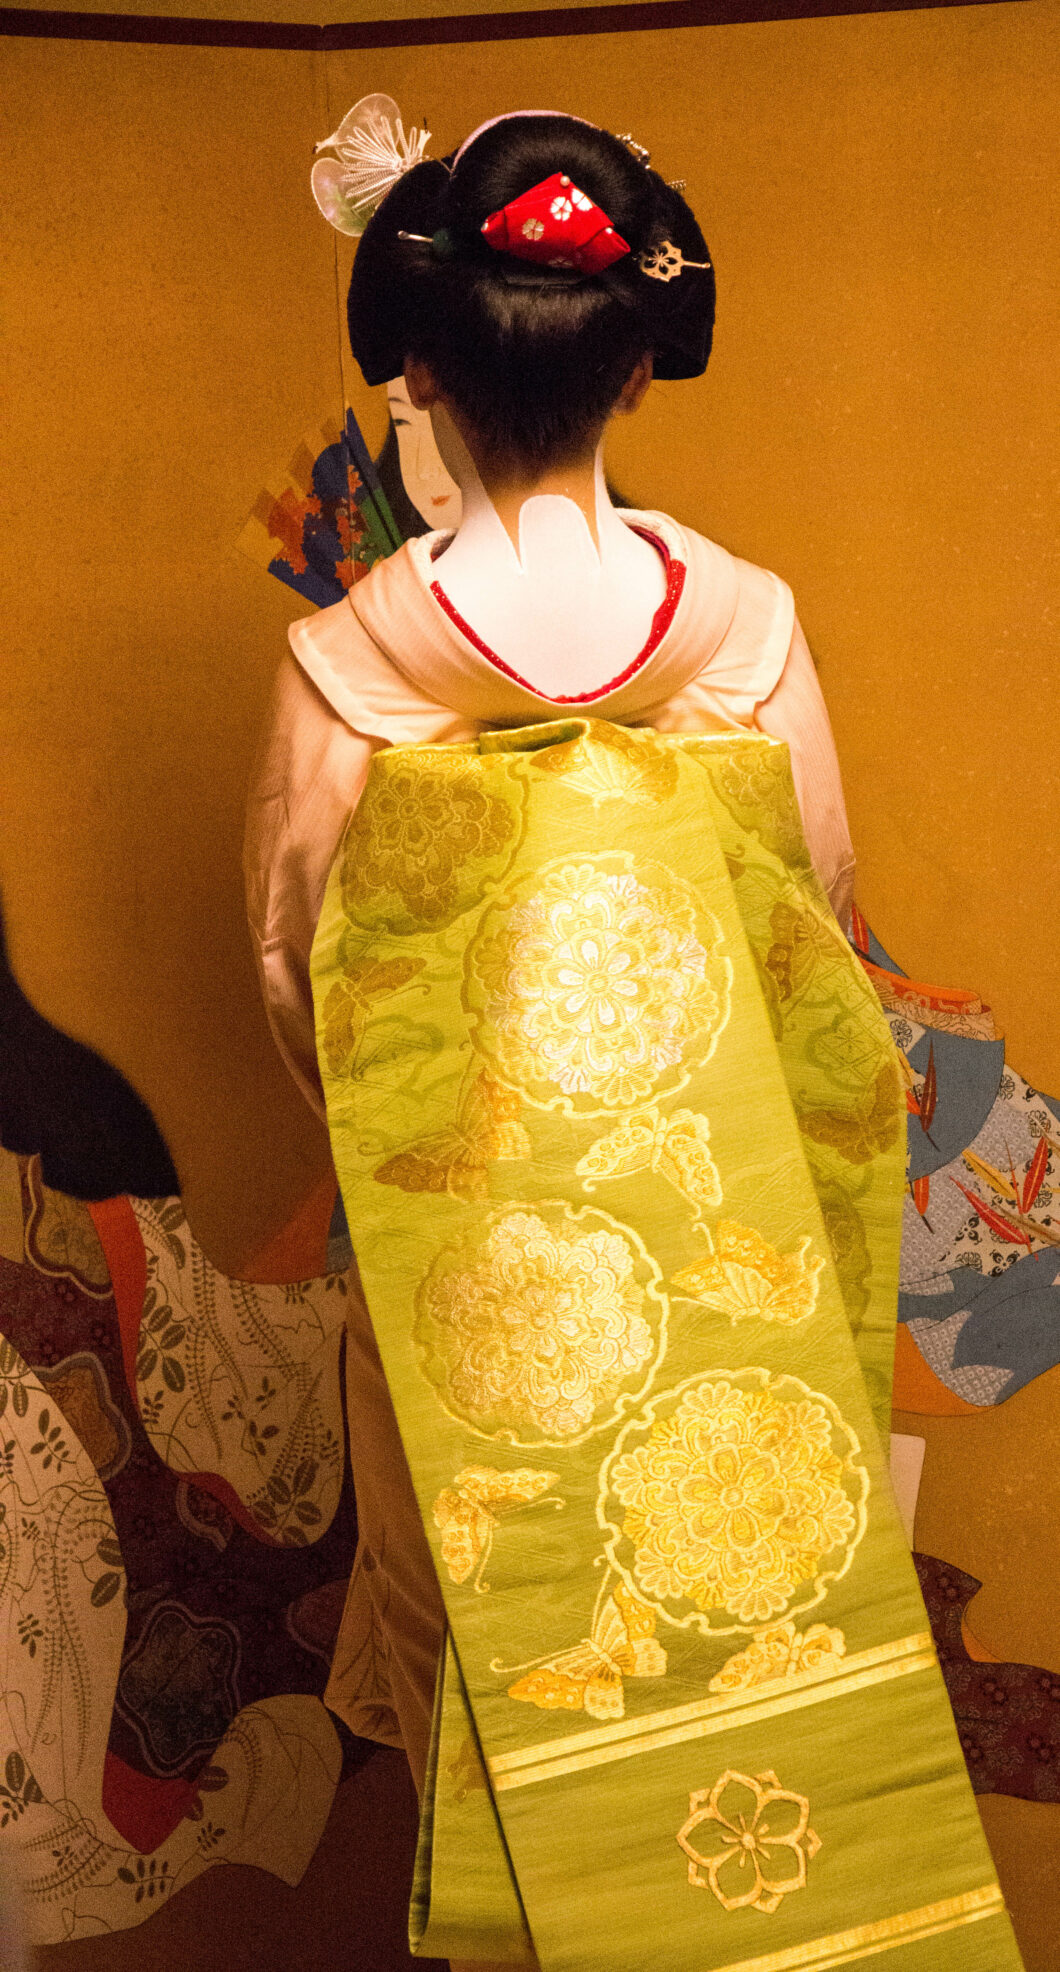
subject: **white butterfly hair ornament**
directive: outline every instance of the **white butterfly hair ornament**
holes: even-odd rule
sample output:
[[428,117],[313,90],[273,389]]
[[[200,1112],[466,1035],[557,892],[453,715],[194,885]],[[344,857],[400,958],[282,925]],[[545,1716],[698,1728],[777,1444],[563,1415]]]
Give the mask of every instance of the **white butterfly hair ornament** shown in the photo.
[[346,236],[358,237],[387,193],[398,180],[423,159],[431,133],[414,127],[406,132],[396,103],[387,95],[376,93],[361,98],[342,120],[335,132],[314,147],[316,153],[331,152],[336,155],[317,156],[311,171],[311,189],[318,208],[331,225]]

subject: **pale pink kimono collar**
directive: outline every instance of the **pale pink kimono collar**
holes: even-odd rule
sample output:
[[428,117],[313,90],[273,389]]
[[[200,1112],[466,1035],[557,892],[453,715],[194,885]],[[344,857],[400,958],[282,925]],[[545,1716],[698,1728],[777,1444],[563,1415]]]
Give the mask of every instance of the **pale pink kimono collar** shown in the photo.
[[446,537],[436,532],[413,540],[377,566],[338,604],[291,626],[290,639],[298,662],[339,715],[356,731],[397,743],[470,737],[484,726],[530,725],[580,713],[629,724],[674,725],[667,712],[693,692],[710,714],[728,724],[747,723],[778,681],[790,640],[795,610],[786,585],[662,514],[628,509],[622,518],[658,540],[668,557],[667,592],[644,650],[603,688],[559,700],[547,698],[507,670],[446,603],[436,588],[432,553]]

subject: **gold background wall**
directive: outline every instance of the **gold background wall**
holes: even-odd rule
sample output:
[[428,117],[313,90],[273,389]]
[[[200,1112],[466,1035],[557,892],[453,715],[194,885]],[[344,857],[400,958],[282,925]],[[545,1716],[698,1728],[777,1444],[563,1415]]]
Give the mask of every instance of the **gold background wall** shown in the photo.
[[790,580],[820,665],[844,764],[865,914],[908,970],[981,989],[1009,1034],[1011,1057],[1037,1085],[1060,1091],[1060,1041],[1044,969],[1060,917],[1056,824],[1057,584],[1055,363],[1060,247],[1050,216],[1060,102],[1060,19],[1051,4],[1019,3],[709,29],[328,55],[6,41],[7,128],[14,407],[5,488],[8,580],[0,871],[16,968],[42,1012],[113,1058],[147,1098],[172,1146],[198,1232],[219,1263],[236,1266],[317,1176],[327,1149],[270,1050],[243,931],[238,864],[242,801],[253,741],[287,621],[305,608],[232,546],[259,489],[303,434],[341,407],[340,366],[371,436],[383,415],[351,377],[337,322],[336,247],[307,193],[310,146],[361,92],[383,88],[432,125],[439,152],[500,107],[562,106],[638,136],[665,174],[685,176],[719,268],[716,356],[702,382],[655,385],[644,412],[616,435],[611,469],[634,499],[661,505]]

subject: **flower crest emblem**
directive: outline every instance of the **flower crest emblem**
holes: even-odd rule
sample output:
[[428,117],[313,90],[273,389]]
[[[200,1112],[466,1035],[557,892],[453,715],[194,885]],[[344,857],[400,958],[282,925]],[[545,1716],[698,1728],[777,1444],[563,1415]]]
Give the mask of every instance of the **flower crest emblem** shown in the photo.
[[814,1606],[848,1567],[866,1524],[867,1475],[857,1456],[861,1446],[831,1401],[789,1374],[772,1377],[766,1370],[751,1368],[719,1378],[703,1373],[654,1400],[624,1428],[601,1475],[600,1518],[611,1531],[607,1555],[635,1592],[678,1626],[694,1625],[710,1635],[757,1629],[779,1616]]
[[632,1401],[642,1394],[664,1346],[667,1309],[656,1266],[632,1232],[604,1214],[560,1202],[500,1211],[487,1227],[442,1253],[420,1288],[414,1335],[424,1369],[447,1410],[485,1437],[523,1445],[572,1444],[614,1420],[616,1401],[627,1392]]
[[806,1887],[808,1865],[822,1845],[809,1823],[809,1799],[783,1787],[773,1771],[751,1776],[727,1769],[710,1789],[691,1792],[689,1816],[676,1837],[688,1860],[688,1880],[691,1887],[709,1889],[726,1911],[752,1907],[768,1915],[776,1912],[784,1896]]
[[419,749],[411,760],[395,748],[393,757],[373,764],[373,775],[349,826],[343,851],[342,888],[344,908],[355,921],[383,908],[392,920],[390,900],[396,897],[416,924],[435,925],[455,913],[466,894],[478,895],[483,865],[507,854],[513,846],[519,822],[515,809],[481,783],[475,761],[459,754]]
[[569,197],[558,196],[551,201],[550,211],[553,217],[561,223],[569,220],[573,210],[573,203]]
[[539,219],[530,216],[524,222],[521,230],[524,237],[530,240],[539,240],[544,235],[544,223]]
[[476,1046],[491,1060],[498,1075],[542,1107],[561,1106],[587,1115],[642,1106],[654,1093],[684,1085],[690,1064],[708,1059],[729,1016],[731,965],[721,952],[721,929],[690,887],[661,865],[638,865],[620,854],[552,865],[488,914],[468,956],[468,996],[476,1027]]

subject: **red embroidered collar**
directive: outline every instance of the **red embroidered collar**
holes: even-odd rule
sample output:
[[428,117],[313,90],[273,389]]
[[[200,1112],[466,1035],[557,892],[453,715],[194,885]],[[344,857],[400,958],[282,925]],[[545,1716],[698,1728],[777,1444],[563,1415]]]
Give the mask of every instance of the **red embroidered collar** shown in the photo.
[[639,672],[657,648],[670,627],[683,591],[687,566],[672,556],[665,542],[651,530],[638,526],[633,529],[658,550],[664,561],[666,570],[666,589],[663,601],[654,614],[649,637],[639,653],[621,672],[601,685],[588,692],[550,697],[504,662],[476,633],[454,606],[438,582],[430,583],[430,592],[462,635],[496,670],[544,703],[559,705],[583,705],[604,698],[626,683]]

